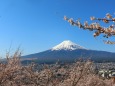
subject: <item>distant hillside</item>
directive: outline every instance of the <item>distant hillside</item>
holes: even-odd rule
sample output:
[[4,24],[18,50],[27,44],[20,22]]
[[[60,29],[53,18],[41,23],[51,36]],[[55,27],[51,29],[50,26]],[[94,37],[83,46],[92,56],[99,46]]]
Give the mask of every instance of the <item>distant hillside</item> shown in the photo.
[[87,49],[72,42],[67,40],[68,41],[65,41],[56,46],[51,49],[41,52],[33,54],[28,55],[21,57],[25,60],[31,60],[33,59],[34,61],[43,62],[43,63],[48,62],[55,62],[59,60],[63,62],[68,62],[75,61],[75,59],[81,58],[81,57],[85,59],[91,58],[90,59],[96,62],[100,62],[113,61],[111,62],[115,61],[115,53],[108,52],[104,51],[90,50]]

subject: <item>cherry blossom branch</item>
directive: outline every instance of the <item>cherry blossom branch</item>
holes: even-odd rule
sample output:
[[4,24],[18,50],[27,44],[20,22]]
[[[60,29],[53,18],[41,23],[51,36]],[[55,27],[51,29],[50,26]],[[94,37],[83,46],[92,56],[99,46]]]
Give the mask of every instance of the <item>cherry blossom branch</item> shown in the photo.
[[[81,20],[74,21],[73,18],[68,18],[65,16],[64,15],[64,20],[68,21],[71,25],[76,26],[83,29],[83,30],[87,30],[94,31],[94,32],[93,36],[96,37],[100,35],[101,34],[103,34],[103,37],[108,38],[112,36],[115,36],[115,25],[113,24],[108,27],[104,28],[106,27],[101,26],[98,22],[94,22],[90,24],[89,25],[87,21],[85,21],[83,25],[80,21]],[[107,13],[105,18],[100,18],[90,17],[91,20],[95,20],[102,21],[105,23],[115,22],[115,18],[114,18],[108,13]],[[110,41],[108,42],[105,43],[107,44],[115,44],[114,42]]]

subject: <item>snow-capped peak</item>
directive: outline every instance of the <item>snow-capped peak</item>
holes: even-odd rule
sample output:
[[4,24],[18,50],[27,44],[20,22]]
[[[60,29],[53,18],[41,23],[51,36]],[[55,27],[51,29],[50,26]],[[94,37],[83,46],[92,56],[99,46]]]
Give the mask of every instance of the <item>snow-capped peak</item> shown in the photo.
[[51,49],[52,50],[72,50],[81,49],[85,49],[85,48],[79,45],[74,43],[69,40],[65,40],[67,41],[64,41]]

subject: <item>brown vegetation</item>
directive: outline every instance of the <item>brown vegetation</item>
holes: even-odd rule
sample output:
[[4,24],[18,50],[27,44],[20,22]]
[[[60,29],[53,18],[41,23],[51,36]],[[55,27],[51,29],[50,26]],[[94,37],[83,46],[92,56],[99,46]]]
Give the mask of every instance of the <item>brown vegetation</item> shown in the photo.
[[48,65],[44,65],[44,67],[43,69],[39,71],[35,70],[35,66],[36,66],[33,62],[32,64],[27,66],[23,66],[20,61],[20,55],[21,55],[18,50],[14,55],[9,58],[10,57],[7,53],[7,62],[5,63],[0,62],[0,86],[113,86],[110,84],[112,84],[110,80],[103,80],[101,79],[93,72],[92,67],[92,62],[88,60],[89,61],[77,61],[77,62],[70,65],[61,66],[57,64],[54,65],[49,67]]

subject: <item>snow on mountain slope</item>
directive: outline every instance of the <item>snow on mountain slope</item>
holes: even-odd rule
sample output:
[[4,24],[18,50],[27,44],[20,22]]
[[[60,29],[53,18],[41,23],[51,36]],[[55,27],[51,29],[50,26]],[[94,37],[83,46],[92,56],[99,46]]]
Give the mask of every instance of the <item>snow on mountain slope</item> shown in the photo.
[[85,48],[79,45],[74,43],[69,40],[65,40],[67,41],[64,41],[51,49],[52,51],[55,50],[72,50],[81,49],[85,49]]

